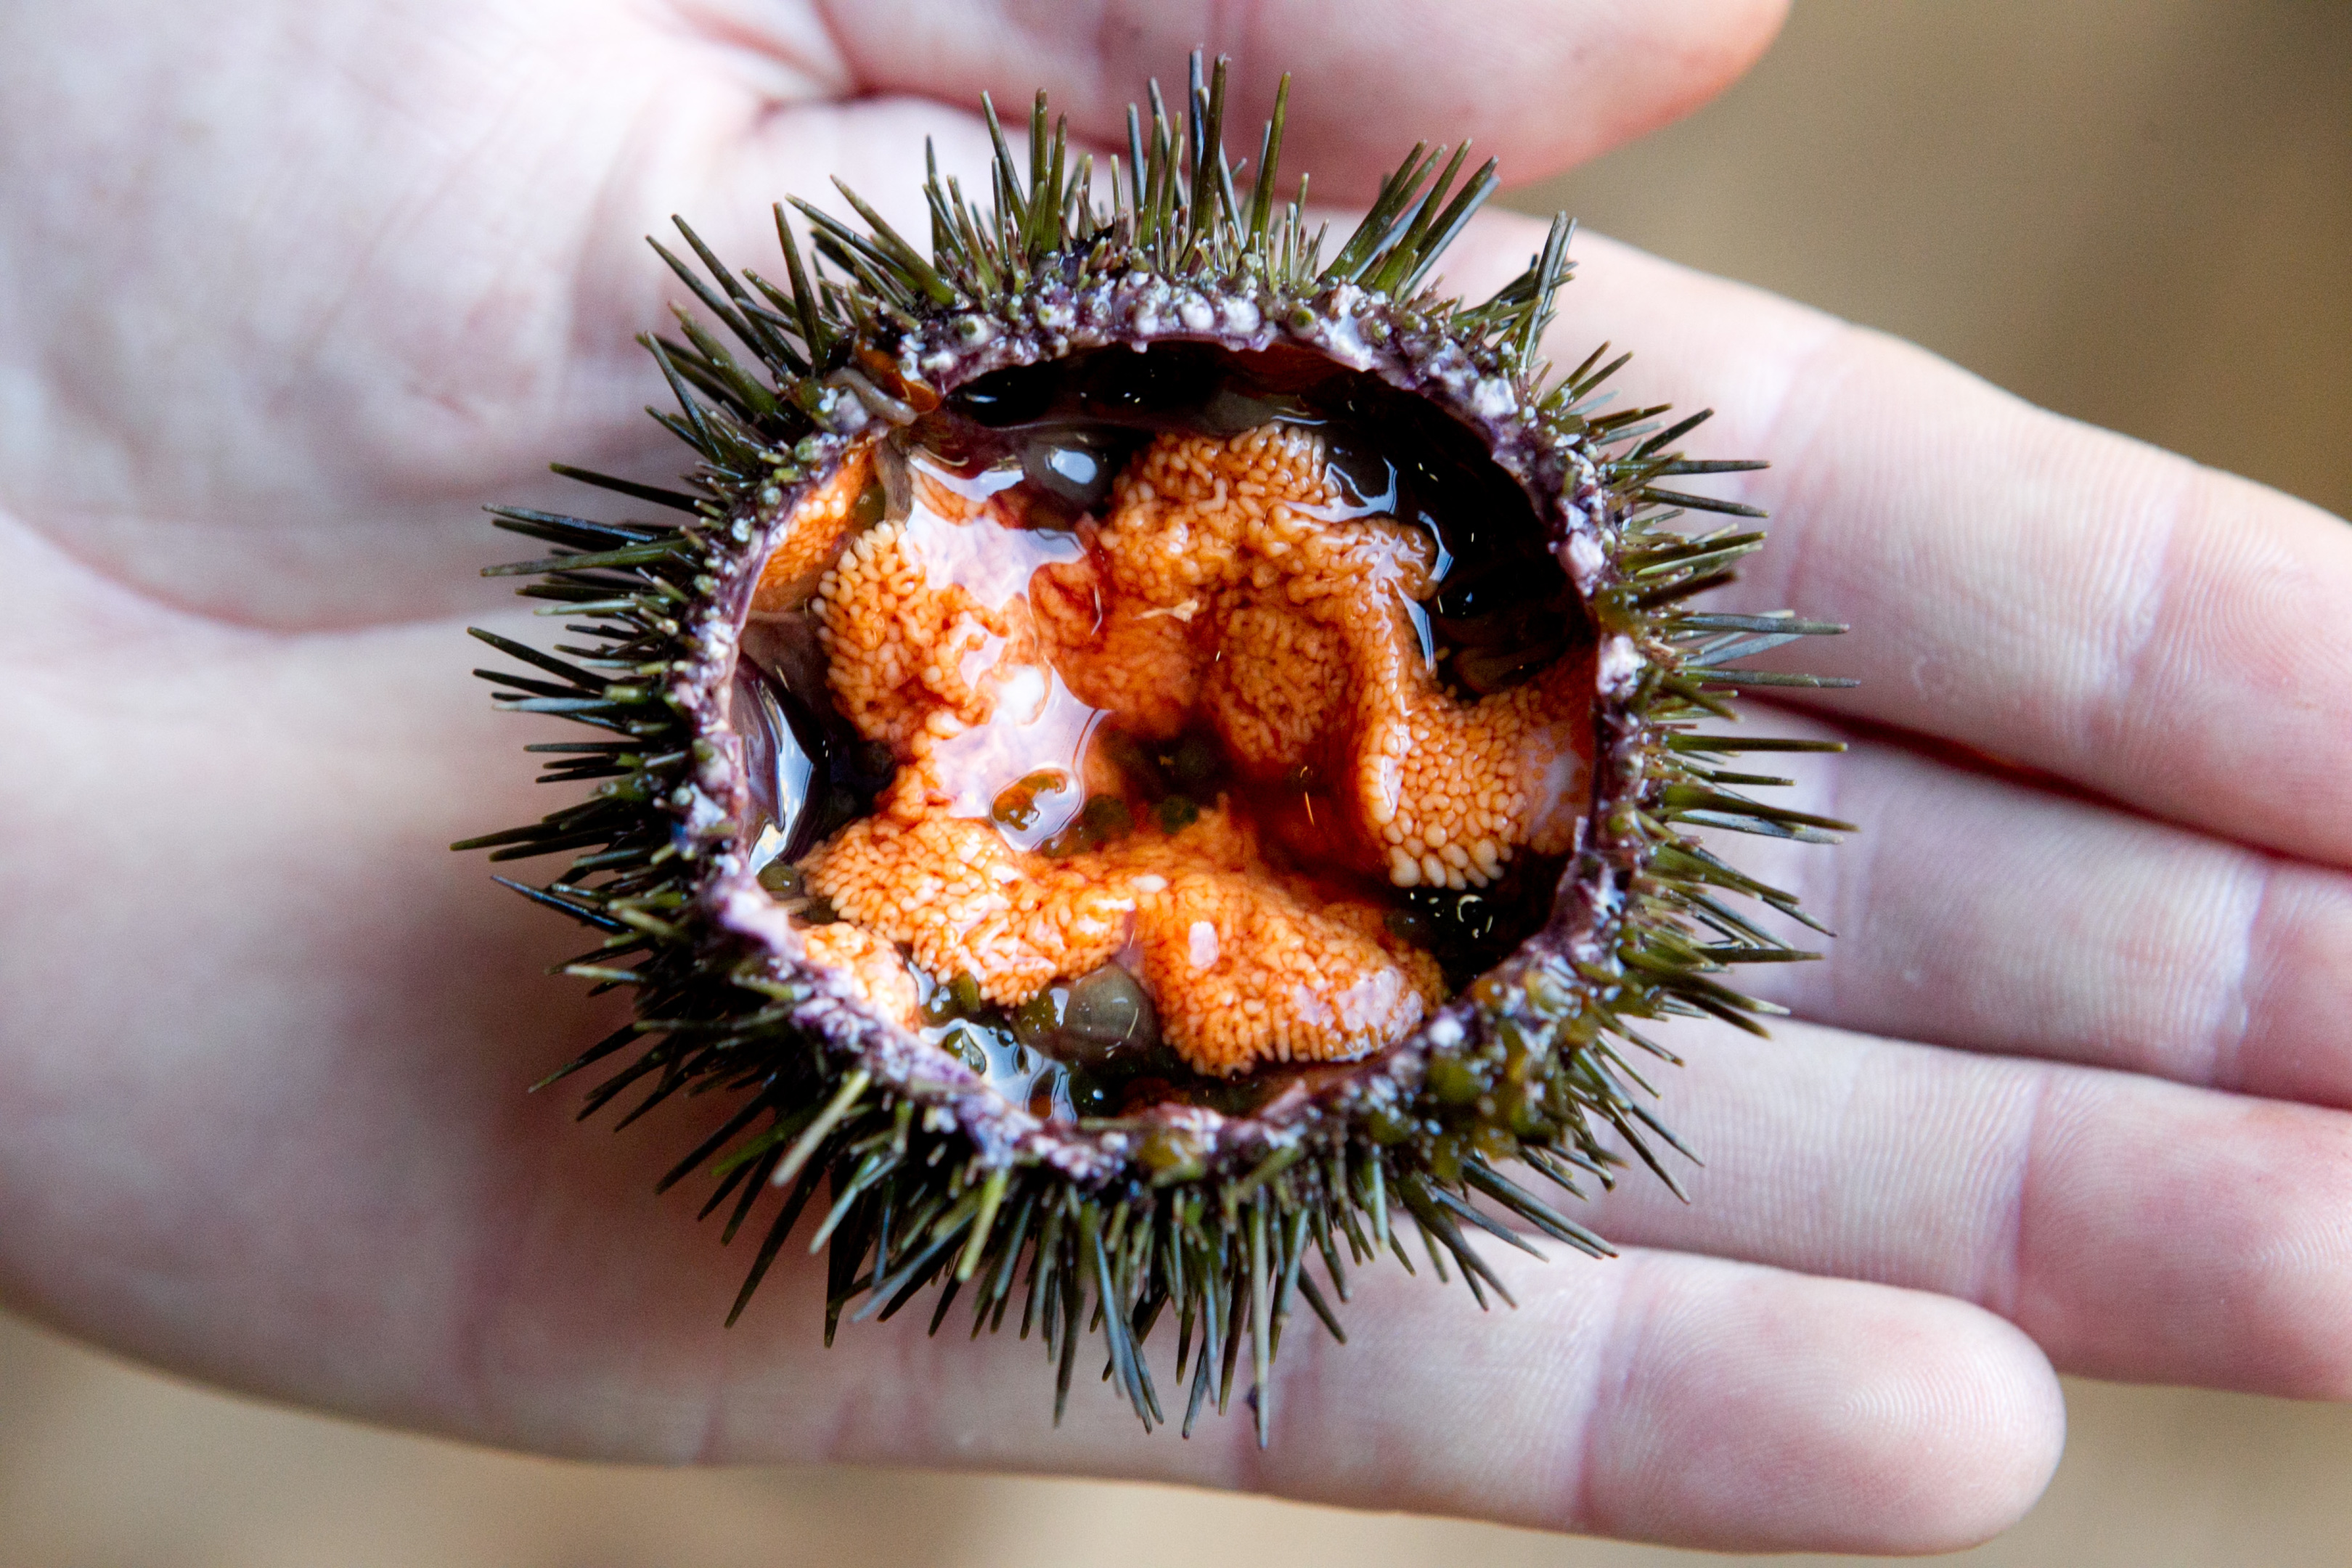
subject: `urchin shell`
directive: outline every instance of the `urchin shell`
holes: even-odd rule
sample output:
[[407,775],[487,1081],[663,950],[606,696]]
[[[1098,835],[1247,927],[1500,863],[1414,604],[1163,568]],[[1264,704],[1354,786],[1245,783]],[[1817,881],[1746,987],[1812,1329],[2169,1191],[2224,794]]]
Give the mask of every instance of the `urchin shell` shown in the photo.
[[[933,1328],[967,1289],[980,1326],[1040,1328],[1066,1400],[1078,1342],[1098,1308],[1109,1371],[1147,1426],[1169,1420],[1141,1346],[1166,1308],[1175,1307],[1187,1430],[1206,1400],[1224,1408],[1247,1341],[1261,1441],[1271,1428],[1265,1371],[1297,1300],[1341,1333],[1309,1254],[1343,1300],[1350,1266],[1403,1247],[1396,1209],[1478,1294],[1505,1293],[1465,1229],[1518,1238],[1473,1200],[1483,1196],[1545,1235],[1597,1256],[1606,1245],[1505,1172],[1518,1163],[1572,1195],[1612,1179],[1614,1137],[1670,1183],[1653,1141],[1672,1144],[1622,1046],[1670,1060],[1637,1026],[1660,1014],[1709,1015],[1750,1029],[1769,1010],[1718,978],[1731,964],[1803,958],[1726,900],[1742,897],[1803,921],[1792,899],[1738,873],[1689,835],[1698,826],[1814,839],[1842,826],[1758,803],[1717,763],[1734,752],[1819,747],[1699,732],[1738,687],[1820,682],[1731,669],[1734,661],[1831,626],[1686,608],[1762,539],[1752,528],[1670,529],[1692,510],[1753,518],[1753,509],[1662,489],[1669,478],[1759,466],[1685,460],[1674,447],[1705,415],[1659,428],[1663,407],[1601,413],[1602,352],[1554,382],[1534,350],[1569,268],[1564,220],[1522,275],[1475,307],[1423,290],[1422,279],[1496,183],[1491,163],[1456,187],[1465,156],[1415,148],[1357,231],[1327,260],[1295,203],[1276,200],[1280,100],[1244,195],[1221,144],[1224,67],[1204,83],[1196,59],[1185,116],[1130,116],[1130,153],[1107,211],[1040,97],[1020,162],[999,132],[987,208],[933,174],[928,255],[850,195],[864,230],[801,203],[822,261],[809,268],[779,207],[786,284],[731,272],[681,223],[702,274],[656,247],[753,364],[681,310],[682,340],[646,339],[680,405],[658,417],[698,455],[684,491],[558,469],[684,517],[675,523],[608,522],[495,507],[499,525],[555,545],[554,555],[502,568],[594,641],[546,652],[477,631],[534,673],[488,672],[508,709],[565,714],[613,738],[554,746],[553,780],[595,783],[592,796],[533,824],[459,845],[510,859],[568,851],[569,868],[544,887],[507,884],[604,934],[567,973],[636,991],[637,1018],[555,1075],[636,1053],[589,1094],[583,1116],[635,1089],[631,1119],[684,1089],[732,1094],[736,1110],[663,1184],[711,1166],[729,1239],[781,1188],[736,1313],[821,1189],[830,1263],[827,1339],[844,1312],[886,1317],[938,1286]],[[1598,635],[1592,808],[1547,923],[1402,1041],[1312,1090],[1302,1085],[1244,1117],[1167,1104],[1128,1118],[1045,1121],[1001,1097],[948,1054],[877,1015],[842,978],[807,962],[793,922],[752,875],[745,746],[729,724],[727,689],[761,568],[797,507],[877,425],[903,423],[982,375],[1100,349],[1175,342],[1245,353],[1302,347],[1434,405],[1471,430],[1527,497]]]

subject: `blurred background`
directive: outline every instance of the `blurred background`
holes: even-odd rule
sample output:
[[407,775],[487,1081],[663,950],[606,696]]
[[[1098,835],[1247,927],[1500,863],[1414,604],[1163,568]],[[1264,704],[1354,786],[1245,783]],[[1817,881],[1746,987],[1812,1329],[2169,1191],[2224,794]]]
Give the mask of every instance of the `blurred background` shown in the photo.
[[[1532,211],[1566,207],[1596,229],[1909,337],[2029,398],[2352,513],[2352,7],[2338,0],[1801,0],[1783,39],[1748,80],[1694,118],[1559,181],[1510,198]],[[191,1388],[0,1318],[0,1568],[331,1565],[470,1568],[631,1568],[715,1563],[930,1563],[951,1568],[1279,1561],[1289,1568],[1400,1568],[1408,1564],[1654,1568],[1706,1561],[1695,1554],[1142,1487],[875,1471],[659,1472],[522,1459],[280,1411]],[[2073,1384],[2069,1452],[2045,1500],[2019,1529],[1959,1560],[1984,1564],[2332,1564],[2352,1560],[2352,1411],[2204,1393]]]

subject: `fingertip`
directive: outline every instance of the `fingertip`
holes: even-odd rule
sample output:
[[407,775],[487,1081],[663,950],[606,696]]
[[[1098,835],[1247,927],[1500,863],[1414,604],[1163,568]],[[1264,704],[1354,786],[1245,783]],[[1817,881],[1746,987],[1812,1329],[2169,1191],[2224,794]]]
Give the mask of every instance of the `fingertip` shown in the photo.
[[1558,139],[1549,145],[1528,148],[1501,171],[1507,187],[1544,179],[1684,118],[1725,91],[1751,68],[1775,40],[1787,17],[1789,0],[1668,0],[1661,4],[1616,8],[1584,24],[1601,36],[1591,53],[1607,57],[1611,69],[1592,72],[1580,112],[1559,121]]
[[1946,1552],[1976,1545],[2012,1527],[2035,1505],[2048,1486],[2063,1452],[2067,1424],[2063,1391],[2052,1364],[2029,1337],[2001,1318],[1949,1297],[1927,1296],[1904,1304],[1908,1348],[1896,1345],[1848,1395],[1854,1423],[1840,1436],[1845,1455],[1879,1506],[1862,1540],[1840,1549],[1903,1553]]
[[2063,1444],[2064,1407],[2054,1373],[2033,1343],[2006,1321],[1954,1299],[1855,1282],[1808,1279],[1723,1265],[1706,1290],[1685,1279],[1655,1302],[1633,1348],[1638,1369],[1596,1415],[1573,1528],[1712,1550],[1921,1553],[1959,1550],[1998,1534],[2024,1516],[2046,1488]]

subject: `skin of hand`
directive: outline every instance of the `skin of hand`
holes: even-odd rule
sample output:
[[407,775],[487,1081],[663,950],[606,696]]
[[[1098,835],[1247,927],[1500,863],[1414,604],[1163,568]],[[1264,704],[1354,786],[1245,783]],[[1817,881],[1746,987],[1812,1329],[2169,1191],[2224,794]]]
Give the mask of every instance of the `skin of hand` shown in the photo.
[[[1807,661],[1864,683],[1750,721],[1854,744],[1801,771],[1799,805],[1865,825],[1844,849],[1742,854],[1843,931],[1831,961],[1771,977],[1792,1017],[1768,1041],[1689,1027],[1663,1110],[1706,1156],[1686,1205],[1633,1181],[1590,1216],[1628,1251],[1615,1262],[1496,1260],[1523,1304],[1482,1318],[1465,1293],[1378,1269],[1362,1279],[1345,1348],[1303,1331],[1285,1349],[1270,1451],[1237,1419],[1146,1438],[1117,1400],[1079,1395],[1056,1431],[1035,1342],[925,1337],[919,1313],[817,1343],[821,1268],[782,1266],[741,1326],[720,1328],[744,1262],[650,1184],[712,1110],[659,1114],[618,1134],[572,1126],[567,1093],[523,1089],[613,1019],[571,983],[530,978],[578,940],[443,845],[547,809],[515,748],[543,734],[488,710],[462,626],[542,629],[474,575],[503,554],[480,502],[582,504],[544,475],[551,457],[661,479],[683,458],[639,411],[659,383],[630,341],[678,290],[636,241],[680,210],[729,258],[766,255],[769,201],[841,175],[903,222],[928,135],[965,175],[983,160],[977,93],[1019,106],[1042,84],[1092,139],[1196,43],[1236,57],[1237,123],[1256,122],[1283,68],[1297,72],[1288,159],[1329,199],[1363,200],[1407,132],[1475,137],[1528,180],[1674,117],[1732,79],[1778,25],[1770,0],[1072,4],[207,0],[177,8],[35,0],[0,13],[0,707],[13,788],[0,827],[0,1294],[15,1310],[190,1376],[364,1418],[560,1454],[657,1461],[859,1461],[1138,1476],[1729,1549],[1937,1550],[1998,1531],[2039,1495],[2063,1436],[2053,1369],[2329,1399],[2352,1384],[2352,531],[2294,500],[2026,406],[1914,348],[1588,237],[1550,345],[1569,363],[1602,337],[1638,348],[1625,395],[1721,408],[1706,453],[1774,460],[1727,490],[1773,510],[1775,539],[1729,599],[1853,623]],[[1495,215],[1450,258],[1450,282],[1475,296],[1522,266],[1540,229]]]

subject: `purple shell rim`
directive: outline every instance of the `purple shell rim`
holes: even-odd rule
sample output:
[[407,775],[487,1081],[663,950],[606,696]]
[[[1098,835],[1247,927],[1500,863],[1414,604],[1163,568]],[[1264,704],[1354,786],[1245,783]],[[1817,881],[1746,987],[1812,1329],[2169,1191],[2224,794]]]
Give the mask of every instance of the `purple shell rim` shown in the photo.
[[[1344,1077],[1311,1090],[1298,1082],[1251,1114],[1233,1117],[1201,1107],[1163,1105],[1108,1125],[1045,1121],[1003,1099],[953,1057],[875,1014],[831,970],[807,963],[791,920],[758,883],[732,826],[750,811],[743,747],[727,720],[729,684],[759,573],[803,496],[829,475],[850,448],[887,428],[887,419],[844,397],[846,416],[818,437],[799,481],[770,488],[730,521],[719,563],[685,632],[693,657],[674,667],[667,696],[698,736],[694,784],[673,798],[679,847],[707,863],[695,900],[711,942],[761,952],[775,979],[805,986],[788,1021],[924,1108],[927,1128],[961,1127],[984,1167],[1043,1162],[1086,1185],[1107,1182],[1130,1167],[1144,1139],[1160,1131],[1211,1171],[1255,1163],[1332,1119],[1359,1117],[1417,1091],[1430,1052],[1479,1042],[1496,1021],[1464,988],[1403,1039],[1349,1065]],[[1624,518],[1582,438],[1552,429],[1509,375],[1478,362],[1439,325],[1348,284],[1287,305],[1260,291],[1229,291],[1132,270],[1076,289],[1050,280],[997,311],[957,311],[922,321],[896,342],[898,374],[942,395],[996,370],[1043,363],[1094,349],[1192,341],[1242,353],[1297,346],[1434,403],[1472,428],[1528,496],[1585,605],[1615,578],[1613,542]],[[1546,923],[1490,973],[1507,973],[1549,958],[1594,963],[1612,943],[1633,837],[1611,826],[1617,806],[1640,791],[1648,732],[1627,701],[1646,659],[1632,637],[1603,631],[1596,659],[1594,798]]]

